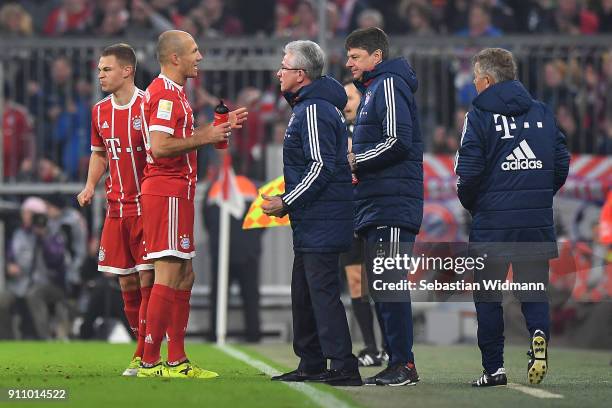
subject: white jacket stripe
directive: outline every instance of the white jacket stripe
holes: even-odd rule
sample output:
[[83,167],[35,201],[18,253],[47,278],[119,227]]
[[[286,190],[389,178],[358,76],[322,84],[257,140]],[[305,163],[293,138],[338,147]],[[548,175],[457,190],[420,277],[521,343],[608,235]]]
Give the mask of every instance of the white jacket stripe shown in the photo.
[[309,188],[319,175],[323,166],[323,162],[321,156],[318,135],[316,105],[313,104],[306,108],[307,118],[307,124],[310,150],[312,159],[315,162],[307,175],[295,188],[295,189],[285,196],[284,200],[287,205],[289,205],[293,202]]

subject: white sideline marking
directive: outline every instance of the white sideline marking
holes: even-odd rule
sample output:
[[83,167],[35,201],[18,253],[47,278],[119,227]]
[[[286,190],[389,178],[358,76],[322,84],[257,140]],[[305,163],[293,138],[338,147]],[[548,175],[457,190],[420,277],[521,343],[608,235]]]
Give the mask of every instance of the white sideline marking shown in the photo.
[[536,388],[529,387],[514,383],[508,383],[508,387],[524,393],[531,396],[538,398],[549,399],[560,399],[565,397],[559,394],[555,394],[551,392]]
[[[326,408],[326,407],[343,408],[352,408],[353,406],[337,398],[331,394],[322,391],[306,383],[300,382],[284,382],[282,383],[297,391],[305,395],[313,401],[316,405]],[[227,345],[215,346],[228,355],[249,365],[259,370],[268,376],[273,376],[281,374],[279,371],[261,361],[254,358],[239,350]]]

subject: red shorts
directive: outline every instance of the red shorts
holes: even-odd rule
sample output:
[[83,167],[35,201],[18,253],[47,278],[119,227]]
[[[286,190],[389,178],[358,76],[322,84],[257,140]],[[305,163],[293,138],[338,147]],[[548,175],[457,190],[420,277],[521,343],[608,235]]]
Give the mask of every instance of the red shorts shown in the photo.
[[145,259],[150,260],[171,256],[189,260],[195,256],[195,251],[193,235],[194,221],[194,202],[184,198],[149,195],[142,195],[143,213],[143,224],[145,247]]
[[143,239],[143,219],[139,216],[131,216],[121,218],[107,217],[105,221],[101,237],[100,246],[98,257],[98,271],[114,273],[120,275],[125,275],[137,272],[143,270],[153,270],[153,264],[147,262],[144,258],[145,253]]

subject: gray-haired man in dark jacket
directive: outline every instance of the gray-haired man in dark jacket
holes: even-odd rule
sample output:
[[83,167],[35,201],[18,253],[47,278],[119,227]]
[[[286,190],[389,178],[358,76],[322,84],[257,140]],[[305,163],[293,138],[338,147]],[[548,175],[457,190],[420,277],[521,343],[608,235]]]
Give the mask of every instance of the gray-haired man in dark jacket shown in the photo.
[[[285,194],[273,197],[265,196],[263,208],[266,214],[276,216],[290,215],[293,234],[294,258],[291,286],[294,339],[293,344],[295,353],[301,358],[298,369],[271,379],[283,381],[316,381],[334,385],[362,385],[357,359],[352,353],[352,346],[345,311],[340,299],[340,289],[338,267],[339,254],[349,248],[352,238],[352,207],[351,174],[346,156],[348,139],[348,133],[342,112],[347,100],[343,86],[334,79],[321,75],[324,63],[324,53],[313,41],[295,41],[286,45],[284,58],[277,74],[283,94],[293,110],[284,138],[283,154]],[[327,371],[327,359],[331,361]]]

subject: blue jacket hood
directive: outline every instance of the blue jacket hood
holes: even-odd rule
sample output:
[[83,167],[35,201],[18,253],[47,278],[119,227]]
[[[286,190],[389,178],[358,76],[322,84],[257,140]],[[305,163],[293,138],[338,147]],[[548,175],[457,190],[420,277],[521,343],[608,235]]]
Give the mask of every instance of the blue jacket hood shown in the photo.
[[405,80],[413,93],[415,93],[418,88],[418,82],[415,71],[410,65],[404,57],[387,60],[380,63],[371,71],[365,72],[361,81],[356,83],[358,89],[362,89],[363,85],[364,84],[378,76],[386,73],[396,75]]
[[491,86],[479,94],[473,101],[473,105],[477,108],[485,111],[502,114],[508,116],[516,116],[528,111],[533,103],[532,97],[520,82],[516,80],[511,80],[498,83]]
[[315,80],[311,83],[301,88],[296,93],[286,92],[283,95],[291,107],[302,101],[309,99],[317,98],[325,100],[329,102],[341,111],[343,110],[347,102],[347,95],[345,89],[338,81],[331,77],[326,75]]

